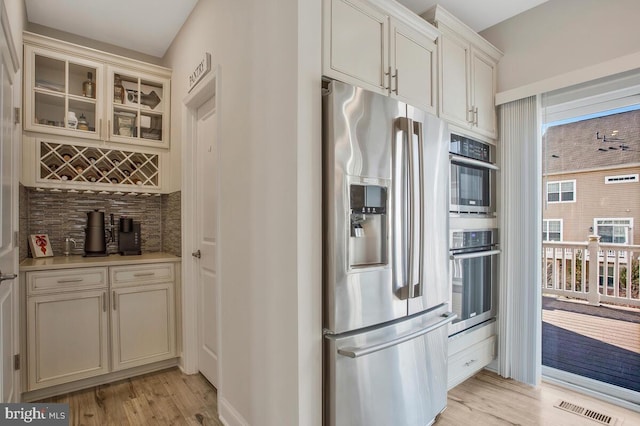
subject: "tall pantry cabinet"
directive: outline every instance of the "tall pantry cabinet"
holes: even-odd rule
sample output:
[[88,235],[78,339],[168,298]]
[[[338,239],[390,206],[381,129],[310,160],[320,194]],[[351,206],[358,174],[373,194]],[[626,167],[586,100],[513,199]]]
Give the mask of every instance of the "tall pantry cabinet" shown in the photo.
[[[501,52],[440,6],[436,6],[419,17],[392,0],[323,0],[322,72],[324,77],[338,80],[398,99],[438,116],[448,123],[452,132],[496,145],[498,133],[495,103],[497,64],[502,56]],[[475,327],[450,336],[448,347],[449,366],[448,383],[450,388],[460,383],[496,359],[498,337],[494,319]],[[497,218],[475,215],[474,220],[483,227],[493,228],[497,226]],[[468,227],[467,217],[456,217]]]

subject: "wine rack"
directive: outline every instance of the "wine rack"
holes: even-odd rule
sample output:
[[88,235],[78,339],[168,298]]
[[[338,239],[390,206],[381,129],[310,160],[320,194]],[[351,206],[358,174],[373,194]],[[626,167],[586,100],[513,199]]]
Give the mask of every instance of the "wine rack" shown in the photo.
[[160,167],[158,154],[120,150],[101,147],[73,145],[47,141],[39,141],[39,163],[38,182],[43,183],[51,183],[82,187],[108,191],[155,192],[160,189],[160,180],[159,171]]

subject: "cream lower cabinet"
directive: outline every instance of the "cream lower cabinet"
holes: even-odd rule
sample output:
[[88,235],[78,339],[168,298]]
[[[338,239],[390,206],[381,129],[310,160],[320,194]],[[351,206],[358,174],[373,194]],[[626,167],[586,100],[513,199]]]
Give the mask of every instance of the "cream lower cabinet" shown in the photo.
[[175,323],[173,309],[174,298],[173,293],[173,283],[164,283],[145,286],[137,286],[113,290],[112,302],[113,310],[111,320],[113,337],[112,350],[113,370],[119,370],[175,357]]
[[86,271],[76,270],[66,270],[51,272],[35,272],[27,274],[27,315],[28,379],[29,391],[104,374],[109,372],[107,290],[107,268],[90,268]]
[[152,264],[70,269],[30,272],[26,273],[27,287],[27,316],[28,390],[32,391],[148,364],[176,357],[175,268],[173,263]]
[[497,341],[495,321],[490,321],[476,326],[450,337],[448,343],[448,389],[455,387],[491,363],[496,357]]

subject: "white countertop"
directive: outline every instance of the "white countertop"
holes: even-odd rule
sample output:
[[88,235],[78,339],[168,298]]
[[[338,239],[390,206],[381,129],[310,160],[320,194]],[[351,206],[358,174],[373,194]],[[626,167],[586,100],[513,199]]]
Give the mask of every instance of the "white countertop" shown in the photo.
[[136,255],[124,256],[117,254],[101,257],[84,257],[80,255],[64,256],[58,256],[42,258],[28,258],[22,261],[19,266],[20,272],[37,271],[42,270],[61,269],[102,266],[115,266],[133,264],[139,264],[165,262],[180,262],[182,258],[167,253],[159,252],[154,253],[147,253],[140,255]]

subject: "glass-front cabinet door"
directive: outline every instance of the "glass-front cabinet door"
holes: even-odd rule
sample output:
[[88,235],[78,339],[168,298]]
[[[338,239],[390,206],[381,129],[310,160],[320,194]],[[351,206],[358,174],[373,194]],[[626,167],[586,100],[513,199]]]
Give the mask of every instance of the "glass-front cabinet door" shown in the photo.
[[97,62],[69,56],[53,51],[25,45],[25,77],[25,130],[93,139],[101,139],[103,93],[103,65]]
[[170,107],[168,102],[170,91],[170,80],[146,74],[136,73],[129,70],[109,66],[108,71],[108,80],[107,87],[109,109],[108,128],[110,141],[140,145],[167,148],[169,144],[169,133],[168,129]]

